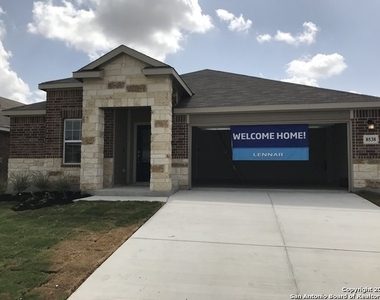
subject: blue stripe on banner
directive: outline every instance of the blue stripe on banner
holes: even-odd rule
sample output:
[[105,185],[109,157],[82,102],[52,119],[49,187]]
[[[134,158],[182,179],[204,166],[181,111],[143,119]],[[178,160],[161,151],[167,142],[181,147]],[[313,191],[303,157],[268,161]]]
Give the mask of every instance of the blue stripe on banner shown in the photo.
[[242,160],[265,161],[305,161],[309,160],[309,147],[303,147],[301,148],[233,148],[233,160],[236,161]]

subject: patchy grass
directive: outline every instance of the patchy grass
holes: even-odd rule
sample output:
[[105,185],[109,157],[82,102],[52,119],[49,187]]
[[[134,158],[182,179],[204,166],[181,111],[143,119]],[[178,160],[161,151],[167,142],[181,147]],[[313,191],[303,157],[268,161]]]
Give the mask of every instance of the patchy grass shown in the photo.
[[378,206],[380,206],[380,193],[368,190],[360,190],[356,192],[356,194],[366,199],[374,204]]
[[153,202],[78,202],[62,206],[47,207],[36,210],[15,212],[10,209],[15,202],[0,202],[0,299],[6,300],[21,299],[66,299],[84,280],[90,274],[140,226],[148,219],[161,207],[163,203]]

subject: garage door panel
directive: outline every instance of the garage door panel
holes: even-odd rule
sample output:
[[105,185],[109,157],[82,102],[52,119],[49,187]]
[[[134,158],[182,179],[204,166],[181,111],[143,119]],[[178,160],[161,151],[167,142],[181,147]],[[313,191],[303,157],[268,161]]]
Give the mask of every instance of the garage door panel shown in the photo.
[[322,186],[347,187],[348,183],[347,125],[348,124],[328,124],[330,125],[313,127],[309,129],[309,161],[233,161],[230,131],[225,128],[214,128],[220,130],[209,130],[213,128],[193,128],[192,163],[192,181],[194,185],[221,184],[227,185],[232,184],[270,186],[286,185],[308,187]]

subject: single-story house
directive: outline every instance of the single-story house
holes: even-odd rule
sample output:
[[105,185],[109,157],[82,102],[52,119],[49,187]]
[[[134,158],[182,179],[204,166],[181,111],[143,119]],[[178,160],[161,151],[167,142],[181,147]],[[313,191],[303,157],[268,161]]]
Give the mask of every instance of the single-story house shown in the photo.
[[3,110],[5,110],[23,105],[22,103],[2,97],[0,97],[0,178],[7,176],[8,166],[9,149],[10,129],[10,118],[3,114]]
[[380,186],[380,149],[378,142],[380,127],[380,98],[376,97],[307,86],[212,70],[205,70],[179,75],[174,68],[128,47],[122,45],[75,72],[68,78],[40,83],[39,88],[47,93],[46,101],[8,110],[7,114],[11,119],[11,131],[9,171],[41,170],[56,173],[62,172],[76,177],[81,190],[87,192],[104,188],[149,182],[150,191],[169,192],[178,188],[218,185],[271,186],[344,187],[351,191],[356,188]]

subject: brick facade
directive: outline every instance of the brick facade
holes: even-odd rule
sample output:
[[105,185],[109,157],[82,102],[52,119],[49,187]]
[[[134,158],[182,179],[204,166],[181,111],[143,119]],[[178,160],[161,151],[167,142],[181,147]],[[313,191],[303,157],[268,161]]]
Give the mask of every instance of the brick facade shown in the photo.
[[[380,135],[380,110],[357,110],[353,112],[352,129],[352,148],[353,164],[354,188],[360,188],[367,187],[376,188],[380,188],[380,148],[379,144],[371,145],[365,145],[363,142],[363,135]],[[375,124],[375,130],[368,130],[368,120],[373,120]]]
[[188,157],[188,131],[187,116],[185,115],[173,115],[173,132],[172,147],[172,151],[173,159],[187,159]]
[[10,158],[45,158],[45,116],[24,116],[22,117],[11,117],[10,122],[10,129],[11,127],[10,136]]
[[63,146],[63,128],[65,119],[76,118],[82,119],[82,89],[76,90],[56,90],[47,92],[46,111],[46,116],[25,116],[11,117],[11,131],[10,158],[62,158]]
[[105,109],[104,114],[105,123],[104,126],[104,158],[113,158],[114,144],[114,110],[112,109]]
[[189,162],[188,158],[189,154],[188,145],[188,132],[187,115],[173,115],[173,125],[172,130],[173,134],[172,141],[172,173],[173,185],[178,186],[181,188],[188,188],[189,184],[188,175],[189,169],[188,162]]
[[[353,148],[353,159],[376,159],[380,157],[380,149],[379,145],[364,145],[363,140],[363,135],[380,135],[380,110],[355,110],[354,113],[354,117],[352,123],[353,138],[352,142]],[[375,129],[369,131],[367,123],[369,119],[373,120],[375,123]]]
[[10,133],[7,131],[0,131],[0,178],[5,177],[6,177],[8,169],[9,148]]
[[13,116],[10,118],[11,138],[10,146],[9,171],[8,175],[14,172],[35,171],[49,172],[55,176],[64,173],[72,176],[79,183],[79,177],[80,165],[63,165],[62,161],[63,149],[63,131],[65,119],[82,119],[82,89],[66,90],[55,90],[47,92],[46,111],[46,115],[42,116]]
[[76,90],[55,90],[47,92],[46,111],[46,124],[45,147],[45,158],[61,158],[63,150],[63,134],[64,118],[82,118],[82,111],[83,93],[81,88]]

